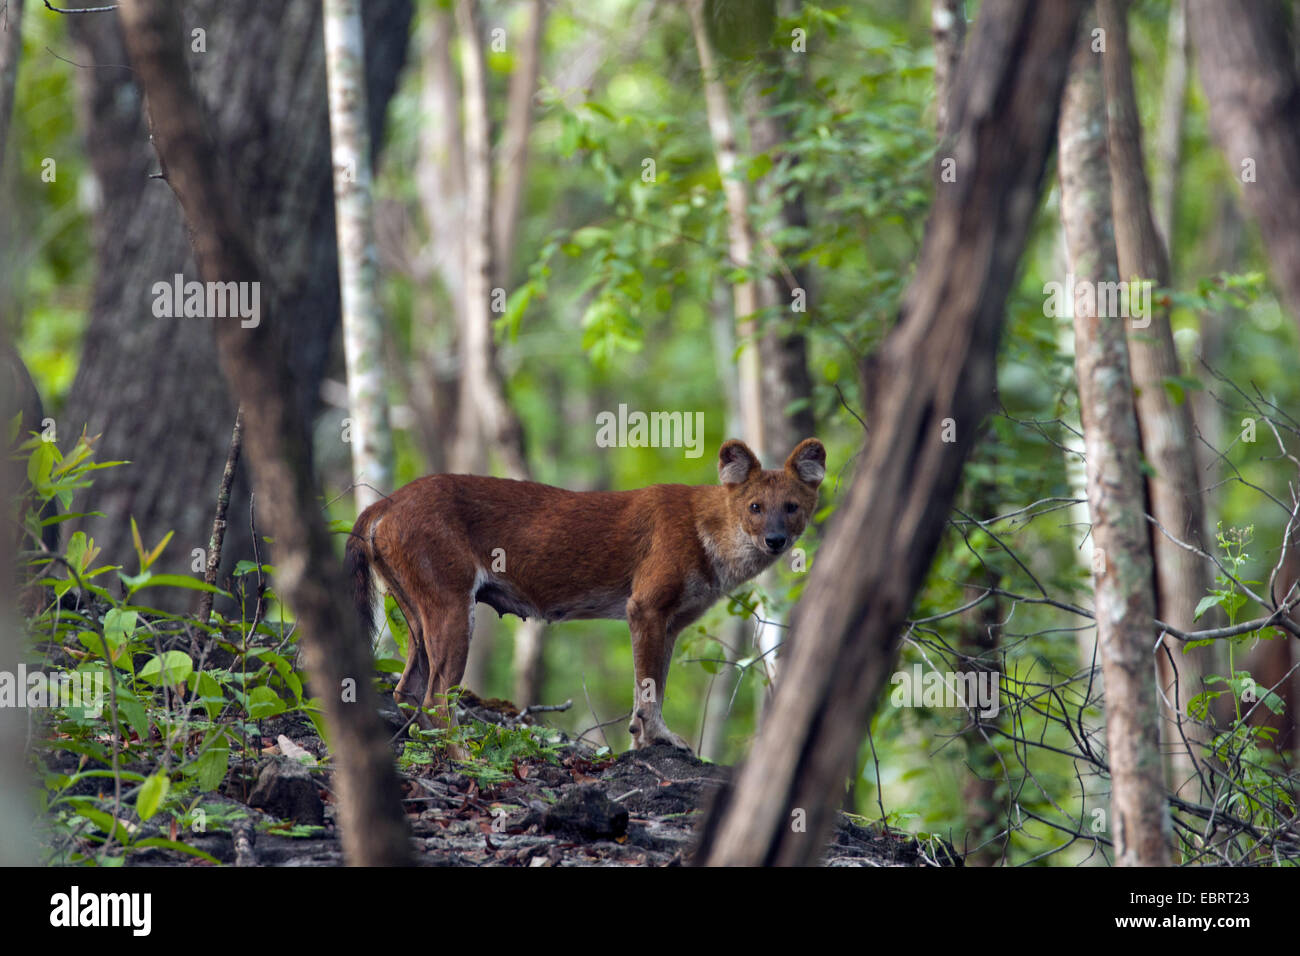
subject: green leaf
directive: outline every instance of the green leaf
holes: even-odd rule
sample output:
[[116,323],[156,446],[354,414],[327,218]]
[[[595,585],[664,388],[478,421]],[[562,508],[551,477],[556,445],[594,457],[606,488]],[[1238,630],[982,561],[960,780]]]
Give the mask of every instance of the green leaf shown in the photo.
[[195,770],[200,788],[204,791],[213,791],[219,787],[227,772],[230,750],[229,744],[225,737],[225,730],[220,728],[213,731],[209,738],[210,743],[205,742],[204,748],[195,763]]
[[[155,587],[162,586],[209,592],[221,596],[230,596],[227,592],[196,577],[178,574],[150,574],[145,581],[133,584],[128,580],[128,585],[134,590],[140,590],[147,587]],[[127,576],[123,575],[123,579],[127,581]]]
[[139,840],[134,846],[138,848],[150,847],[164,849],[169,849],[195,856],[215,865],[220,865],[220,860],[205,852],[182,842],[159,837],[150,837]]
[[225,703],[225,697],[218,682],[206,671],[200,671],[195,676],[193,689],[197,694],[210,720],[215,718],[220,712]]
[[187,653],[177,650],[171,650],[150,659],[140,671],[139,677],[152,684],[159,685],[163,684],[172,685],[183,683],[193,671],[193,661]]
[[1201,599],[1194,611],[1194,620],[1199,620],[1203,613],[1212,607],[1220,605],[1222,600],[1221,596],[1216,594],[1211,594]]
[[142,820],[147,820],[155,814],[161,805],[170,787],[170,780],[165,774],[155,774],[147,778],[141,787],[136,802],[137,813]]
[[57,450],[52,442],[42,442],[36,446],[28,460],[27,467],[27,476],[31,485],[39,491],[47,487],[50,482],[52,469],[56,461]]
[[284,703],[274,691],[264,685],[252,689],[248,696],[248,713],[250,718],[256,720],[264,719],[281,713],[286,709]]

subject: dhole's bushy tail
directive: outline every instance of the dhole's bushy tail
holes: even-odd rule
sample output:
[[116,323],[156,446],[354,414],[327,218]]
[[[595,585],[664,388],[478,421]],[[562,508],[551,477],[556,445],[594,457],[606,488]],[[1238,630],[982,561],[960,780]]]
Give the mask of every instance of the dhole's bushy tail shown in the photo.
[[360,519],[348,538],[345,550],[345,572],[351,585],[356,612],[362,624],[364,634],[368,641],[373,639],[375,628],[374,614],[375,588],[366,545],[358,530],[361,526]]

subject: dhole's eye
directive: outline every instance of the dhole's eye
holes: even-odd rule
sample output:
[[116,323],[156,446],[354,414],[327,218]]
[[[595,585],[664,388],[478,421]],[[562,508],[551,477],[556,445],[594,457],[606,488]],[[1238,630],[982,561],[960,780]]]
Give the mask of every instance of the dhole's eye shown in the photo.
[[798,509],[798,505],[793,502],[787,502],[785,506],[785,510],[787,514],[791,514],[795,513]]
[[761,513],[762,509],[760,504],[756,502],[752,502],[749,507],[750,511],[753,513]]

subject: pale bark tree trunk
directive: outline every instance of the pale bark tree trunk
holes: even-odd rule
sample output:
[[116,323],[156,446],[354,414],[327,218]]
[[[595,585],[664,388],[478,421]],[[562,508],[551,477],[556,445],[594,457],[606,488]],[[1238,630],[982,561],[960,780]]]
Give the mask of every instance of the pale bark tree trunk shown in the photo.
[[462,376],[458,410],[457,447],[453,468],[475,458],[480,431],[508,477],[522,479],[528,477],[521,424],[508,402],[493,340],[493,224],[492,199],[493,175],[486,67],[477,0],[457,0],[455,11],[460,43],[464,105],[465,177],[466,188],[463,321],[461,327]]
[[[10,706],[0,708],[0,866],[26,866],[34,864],[36,855],[32,834],[35,830],[34,808],[31,802],[34,780],[26,749],[30,710]],[[4,541],[0,543],[0,672],[17,674],[20,662],[26,660],[26,637],[19,623],[26,602],[15,557],[15,542],[19,542],[9,509],[24,485],[25,468],[7,460],[0,465],[0,502],[4,502]],[[16,351],[10,345],[6,329],[0,328],[0,421],[8,423],[21,414],[20,442],[28,430],[40,430],[39,398]],[[35,542],[23,539],[18,547],[25,550],[35,547]],[[8,433],[0,446],[9,452]]]
[[[809,226],[803,191],[788,188],[782,200],[774,198],[771,173],[755,181],[755,195],[760,206],[772,212],[755,223],[756,243],[765,253],[757,258],[763,270],[758,279],[758,304],[766,324],[759,345],[760,377],[765,450],[777,457],[788,454],[801,440],[813,436],[816,425],[811,402],[813,389],[808,367],[806,338],[800,330],[784,330],[778,317],[783,311],[792,316],[805,315],[815,307],[811,276],[805,268],[783,261],[772,237],[789,229]],[[768,154],[774,167],[795,161],[782,148],[789,139],[788,123],[780,108],[796,100],[804,80],[802,70],[792,79],[785,76],[779,54],[769,47],[758,55],[761,71],[746,85],[744,97],[752,155]],[[778,6],[781,17],[795,17],[796,5],[790,0],[780,0]],[[805,56],[797,54],[801,65]]]
[[[813,387],[808,368],[806,339],[801,331],[783,329],[782,311],[795,315],[796,301],[803,315],[816,306],[808,270],[782,262],[772,236],[790,228],[807,228],[807,216],[802,191],[789,194],[779,203],[774,199],[770,173],[755,182],[756,199],[763,208],[777,207],[766,220],[758,220],[756,240],[764,249],[763,270],[756,278],[759,306],[763,324],[758,347],[764,440],[772,457],[779,458],[815,432],[812,398]],[[790,85],[780,75],[780,65],[764,54],[767,70],[750,82],[744,94],[752,154],[768,154],[775,166],[785,161],[780,149],[789,137],[785,118],[777,113],[778,106],[791,96]],[[784,612],[767,607],[757,631],[756,644],[772,680],[778,668],[777,650],[786,631]],[[772,568],[757,580],[769,593],[781,585],[778,569]],[[760,714],[766,695],[758,695]],[[773,88],[773,92],[761,92],[759,85]]]
[[[1111,786],[1111,830],[1119,866],[1170,864],[1157,705],[1151,651],[1155,609],[1149,531],[1145,524],[1138,429],[1124,331],[1118,318],[1098,315],[1098,296],[1090,303],[1075,297],[1075,363],[1087,457],[1088,495],[1094,545],[1094,607],[1105,687],[1106,737]],[[1116,252],[1111,231],[1111,189],[1106,136],[1106,104],[1099,64],[1085,31],[1065,92],[1060,119],[1058,166],[1061,180],[1061,212],[1072,269],[1078,283],[1117,282]]]
[[457,354],[457,326],[464,313],[464,241],[459,225],[464,220],[465,186],[464,142],[460,117],[461,93],[451,49],[455,26],[450,11],[436,5],[428,11],[421,46],[419,93],[422,119],[414,179],[421,212],[429,239],[417,258],[422,268],[423,303],[413,330],[413,350],[419,357],[413,360],[413,401],[419,409],[422,447],[431,473],[448,472],[455,439],[460,372]]
[[22,21],[24,0],[8,0],[7,9],[0,13],[0,169],[2,169],[7,152],[8,133],[16,89],[17,67],[22,48]]
[[[74,510],[105,512],[84,526],[104,548],[104,560],[135,568],[129,518],[136,517],[143,537],[156,542],[172,529],[176,536],[156,568],[161,571],[191,573],[193,549],[207,547],[212,521],[212,495],[226,459],[236,407],[213,360],[212,327],[198,318],[155,318],[152,286],[179,273],[196,278],[180,214],[165,185],[148,177],[158,168],[141,110],[141,95],[129,70],[117,15],[68,16],[67,26],[78,47],[81,120],[98,189],[94,221],[96,276],[82,357],[58,429],[59,435],[100,434],[99,457],[133,463],[96,474],[92,508],[74,506]],[[292,0],[268,5],[257,0],[193,0],[177,6],[187,27],[203,28],[208,54],[189,53],[197,89],[208,109],[212,137],[238,179],[246,224],[258,249],[276,262],[277,288],[284,294],[277,320],[288,333],[287,351],[294,357],[293,401],[305,419],[313,417],[339,319],[337,255],[328,142],[329,131],[320,0]],[[364,7],[370,133],[375,147],[408,41],[410,0],[370,0]],[[232,496],[219,582],[240,559],[252,558],[247,469],[241,466]],[[176,611],[193,602],[179,592],[158,598]]]
[[[215,335],[221,368],[246,409],[246,439],[261,503],[277,547],[277,590],[296,614],[313,689],[323,701],[336,768],[342,841],[349,863],[365,865],[402,865],[411,862],[410,841],[385,729],[369,687],[370,661],[318,503],[307,429],[284,382],[292,378],[276,318],[248,330],[232,319],[215,320]],[[237,196],[226,184],[234,180],[223,168],[202,121],[202,107],[191,83],[184,56],[185,44],[174,8],[165,0],[125,0],[120,11],[132,67],[148,100],[154,141],[168,181],[184,210],[198,266],[206,281],[261,281],[264,273],[235,213]],[[284,292],[274,288],[269,296],[272,315]]]
[[743,437],[765,466],[770,466],[762,411],[763,403],[757,321],[759,302],[757,282],[753,273],[755,236],[749,214],[747,190],[738,176],[738,150],[726,88],[721,79],[706,25],[704,0],[687,0],[701,71],[707,118],[726,206],[730,265],[747,273],[746,278],[733,284],[734,312],[742,348],[739,365]]
[[[725,745],[724,732],[736,682],[741,679],[739,674],[734,673],[730,662],[738,660],[748,633],[745,619],[729,615],[720,626],[723,658],[728,661],[712,678],[705,703],[705,712],[698,750],[699,757],[715,762],[722,761]],[[733,358],[735,351],[735,328],[730,298],[719,285],[715,283],[711,312],[711,334],[715,364],[724,399],[726,435],[740,434],[741,420],[739,378]],[[761,717],[761,692],[758,710]]]
[[[1128,350],[1143,454],[1156,473],[1146,478],[1147,498],[1153,517],[1164,530],[1148,528],[1156,575],[1157,617],[1184,632],[1196,630],[1195,608],[1212,586],[1209,564],[1169,537],[1203,548],[1204,511],[1198,475],[1190,401],[1175,401],[1165,383],[1181,374],[1168,310],[1154,303],[1142,326],[1130,319],[1127,324]],[[1170,285],[1168,258],[1151,213],[1129,53],[1126,5],[1118,0],[1097,0],[1098,20],[1107,44],[1103,63],[1114,235],[1120,279],[1130,283],[1130,300],[1137,281],[1148,280],[1158,288]],[[1218,673],[1213,646],[1185,650],[1183,643],[1167,635],[1170,653],[1157,653],[1156,662],[1161,688],[1163,752],[1168,755],[1171,789],[1175,793],[1198,780],[1199,747],[1209,741],[1210,731],[1187,718],[1186,702],[1203,691],[1205,674]]]
[[[17,82],[17,70],[22,48],[22,20],[24,5],[23,0],[11,0],[0,13],[0,192],[13,188],[10,177],[6,175],[8,152],[7,148]],[[18,257],[13,254],[17,228],[11,215],[7,215],[4,222],[0,222],[0,318],[0,335],[15,332],[18,326],[21,296],[20,267],[15,261]]]
[[1212,129],[1243,192],[1246,205],[1258,222],[1272,266],[1272,278],[1293,318],[1300,324],[1300,185],[1293,170],[1300,153],[1300,84],[1291,46],[1289,24],[1281,5],[1271,0],[1255,0],[1240,4],[1223,3],[1219,0],[1188,0],[1189,25],[1208,104]]
[[864,726],[896,660],[901,627],[938,545],[965,461],[994,395],[996,354],[1006,298],[1037,202],[1079,10],[1076,3],[984,0],[963,61],[963,81],[951,104],[958,180],[936,195],[918,267],[899,321],[879,350],[870,442],[847,499],[841,503],[794,617],[787,664],[764,727],[733,788],[721,796],[701,833],[699,859],[711,865],[806,865],[819,860],[860,745]]
[[1172,265],[1175,260],[1173,243],[1177,218],[1177,191],[1180,175],[1188,83],[1188,51],[1186,13],[1186,0],[1172,0],[1168,22],[1165,71],[1163,76],[1159,126],[1156,139],[1152,208],[1157,227]]
[[[528,144],[533,122],[533,105],[539,76],[547,8],[541,0],[528,0],[523,36],[516,46],[517,63],[510,80],[506,108],[506,119],[501,141],[494,209],[494,267],[496,287],[509,294],[528,167]],[[540,695],[545,675],[543,658],[546,624],[537,618],[520,622],[515,629],[513,658],[514,698],[520,707],[541,702]]]
[[384,328],[378,298],[377,254],[375,247],[370,139],[365,116],[366,104],[364,53],[360,0],[324,0],[325,50],[333,164],[341,307],[351,423],[351,444],[357,513],[393,490],[393,441],[389,423],[383,357]]
[[537,89],[547,10],[543,0],[527,0],[523,36],[516,46],[516,65],[510,79],[506,108],[506,119],[501,141],[497,177],[497,190],[494,205],[494,241],[496,286],[509,290],[529,159],[528,145],[533,123],[533,105]]
[[[729,256],[732,267],[746,273],[745,278],[732,284],[733,308],[740,343],[739,376],[741,435],[765,466],[772,467],[770,456],[776,453],[770,443],[765,410],[771,407],[771,396],[765,396],[759,311],[765,304],[761,287],[765,284],[756,271],[755,254],[757,236],[749,211],[749,192],[738,174],[739,153],[727,90],[721,78],[705,17],[705,0],[688,0],[688,8],[701,70],[707,118],[726,208]],[[770,619],[770,609],[760,605],[756,608],[755,641],[769,685],[775,683],[778,668],[776,648],[782,636],[778,621]],[[759,581],[765,585],[773,580],[769,573]],[[760,695],[758,706],[760,715],[764,706],[764,695]],[[769,291],[766,304],[774,304],[775,295]]]

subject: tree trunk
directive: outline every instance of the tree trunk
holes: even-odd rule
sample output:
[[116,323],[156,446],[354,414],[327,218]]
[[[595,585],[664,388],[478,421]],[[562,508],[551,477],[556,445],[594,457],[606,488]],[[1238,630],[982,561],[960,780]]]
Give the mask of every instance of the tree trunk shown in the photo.
[[511,286],[511,276],[528,167],[528,147],[533,121],[533,102],[536,94],[541,58],[541,50],[547,10],[542,0],[527,0],[527,18],[522,39],[517,45],[516,53],[517,63],[511,76],[506,107],[506,119],[501,141],[495,205],[494,241],[496,286],[509,290]]
[[[34,779],[27,749],[30,713],[24,708],[10,706],[0,708],[0,866],[30,866],[37,860],[33,838],[36,822],[31,797]],[[19,673],[20,662],[27,660],[27,639],[19,623],[21,605],[30,603],[21,588],[22,574],[15,559],[15,543],[26,550],[35,543],[24,540],[13,525],[12,503],[23,488],[27,474],[21,464],[7,459],[0,466],[0,502],[4,502],[4,540],[0,545],[0,670],[7,674]],[[30,428],[39,430],[40,400],[20,358],[10,345],[6,331],[0,327],[0,421],[11,422],[16,415],[23,416],[19,442]],[[7,432],[2,446],[8,454],[10,448]]]
[[931,0],[931,31],[934,42],[936,123],[938,138],[941,143],[947,134],[950,95],[959,62],[966,31],[965,5],[963,0]]
[[463,232],[465,239],[464,264],[464,294],[461,349],[462,365],[454,471],[481,456],[480,443],[485,443],[498,457],[506,476],[524,480],[528,475],[521,424],[507,400],[503,378],[497,364],[493,336],[493,237],[491,140],[486,68],[477,0],[457,0],[455,11],[460,42],[464,104],[464,125],[466,202]]
[[[968,720],[972,725],[964,733],[969,776],[961,789],[967,831],[979,845],[965,856],[966,865],[992,866],[1001,859],[1005,849],[993,842],[1000,814],[997,793],[1002,771],[1000,760],[987,735],[985,721],[976,708],[968,708]],[[941,145],[947,136],[947,120],[966,28],[963,0],[932,0],[931,17],[935,62],[936,136]],[[959,615],[958,648],[962,673],[991,673],[996,687],[1001,671],[999,657],[1001,617],[1000,601],[991,594],[984,601]],[[980,480],[970,490],[970,512],[980,520],[997,514],[997,491],[995,483]],[[976,571],[976,586],[991,589],[1000,586],[998,576],[990,566]],[[935,188],[944,188],[940,181]]]
[[413,402],[417,405],[422,447],[430,472],[448,472],[455,439],[460,372],[456,343],[456,326],[463,313],[464,243],[459,225],[448,229],[446,223],[463,223],[465,195],[464,143],[460,118],[461,93],[450,49],[455,26],[449,11],[437,5],[427,13],[425,31],[421,39],[420,76],[421,128],[414,180],[429,241],[418,257],[422,266],[423,306],[418,306],[413,331]]
[[[1106,734],[1111,784],[1112,825],[1117,863],[1124,866],[1170,864],[1157,708],[1151,657],[1151,623],[1155,612],[1149,531],[1144,520],[1140,446],[1124,332],[1114,316],[1100,315],[1096,303],[1076,296],[1074,313],[1076,373],[1087,457],[1088,495],[1094,545],[1094,607],[1105,687]],[[1118,277],[1111,227],[1111,189],[1106,137],[1106,103],[1097,55],[1090,48],[1091,38],[1086,32],[1072,66],[1061,109],[1058,164],[1061,178],[1061,212],[1072,271],[1078,283],[1116,282]]]
[[7,9],[0,13],[0,169],[2,169],[7,152],[7,140],[16,89],[17,68],[22,48],[22,21],[24,0],[8,0]]
[[1237,5],[1216,0],[1188,0],[1189,23],[1209,109],[1211,126],[1232,171],[1242,185],[1246,206],[1257,220],[1273,267],[1272,278],[1294,319],[1300,324],[1300,185],[1293,172],[1300,152],[1300,90],[1287,15],[1276,0],[1255,0]]
[[749,214],[747,189],[737,173],[738,151],[726,88],[721,80],[704,17],[705,0],[687,0],[701,70],[708,123],[727,211],[729,256],[731,268],[745,271],[746,277],[733,285],[734,314],[742,347],[739,365],[740,396],[742,413],[742,437],[762,462],[768,465],[769,448],[764,431],[763,403],[757,320],[760,305],[757,282],[753,273],[755,236]]
[[[739,369],[741,436],[765,465],[772,466],[771,456],[777,453],[767,426],[770,420],[784,420],[784,407],[775,405],[786,395],[788,379],[780,378],[782,370],[788,372],[803,356],[802,337],[787,349],[777,340],[768,349],[770,359],[779,364],[765,370],[759,310],[778,305],[774,287],[757,273],[754,255],[757,237],[749,211],[749,194],[744,182],[738,175],[739,155],[727,89],[721,78],[705,18],[705,0],[687,0],[701,71],[708,123],[726,207],[729,256],[733,268],[746,272],[745,278],[733,284],[733,311],[741,347]],[[773,619],[771,610],[761,605],[756,608],[755,642],[769,685],[776,681],[780,622]],[[774,580],[770,571],[758,581],[765,588]],[[771,128],[759,133],[769,141],[778,139]],[[761,694],[758,703],[760,716],[765,702]],[[774,394],[765,391],[771,384]]]
[[[1185,398],[1175,401],[1166,383],[1182,374],[1167,310],[1152,303],[1143,323],[1130,319],[1126,326],[1142,453],[1155,471],[1145,479],[1151,514],[1164,530],[1148,528],[1154,562],[1158,618],[1185,632],[1196,630],[1195,608],[1212,586],[1209,564],[1169,537],[1204,549],[1205,516],[1198,477],[1191,404]],[[1107,113],[1112,215],[1119,276],[1130,283],[1130,299],[1136,282],[1149,279],[1159,288],[1170,285],[1168,258],[1151,213],[1128,45],[1126,6],[1119,0],[1098,0],[1098,21],[1106,37],[1106,54],[1102,60]],[[1167,635],[1170,653],[1157,653],[1156,662],[1161,686],[1163,753],[1168,755],[1172,792],[1198,781],[1199,746],[1209,742],[1210,730],[1188,719],[1186,702],[1203,691],[1205,674],[1219,673],[1213,646],[1191,649]]]
[[837,512],[793,621],[788,662],[763,729],[731,792],[722,795],[704,826],[698,858],[712,865],[809,864],[819,859],[861,742],[864,726],[896,660],[900,629],[938,545],[965,461],[993,398],[995,359],[1007,296],[1035,209],[1079,12],[1077,3],[984,0],[963,63],[963,81],[950,106],[958,180],[936,195],[918,267],[898,322],[882,345],[877,367],[872,436],[849,494]]
[[[275,310],[284,292],[270,289],[272,321],[248,330],[229,318],[214,321],[220,366],[246,410],[246,441],[262,505],[278,548],[276,588],[297,616],[312,686],[323,702],[336,767],[342,840],[349,863],[364,865],[409,865],[410,843],[386,731],[369,687],[370,661],[318,503],[307,427],[285,383],[293,377],[279,330],[285,324]],[[261,282],[263,274],[252,242],[245,237],[236,213],[238,194],[225,185],[231,181],[204,126],[202,108],[188,75],[180,23],[168,0],[126,0],[119,13],[134,72],[147,96],[154,141],[170,186],[183,207],[199,271],[206,281]]]
[[[62,434],[101,433],[100,458],[130,460],[132,465],[96,473],[93,508],[106,514],[83,525],[104,548],[104,560],[135,570],[129,523],[134,514],[144,539],[158,541],[170,529],[177,535],[156,570],[190,573],[194,549],[206,548],[212,521],[212,495],[226,458],[235,407],[214,361],[211,324],[192,318],[155,318],[153,284],[196,277],[177,206],[164,183],[148,178],[158,169],[133,76],[127,69],[119,19],[111,15],[69,16],[68,27],[80,46],[83,121],[100,198],[95,217],[96,276],[83,356],[58,429]],[[314,410],[338,321],[339,307],[320,3],[304,0],[267,4],[252,0],[193,0],[178,7],[183,22],[203,30],[208,54],[188,54],[215,143],[236,175],[242,214],[257,249],[274,261],[282,305],[276,320],[284,326],[295,373],[293,405],[306,420]],[[379,143],[383,116],[403,59],[410,13],[410,0],[377,0],[364,5],[371,142]],[[220,581],[241,558],[252,558],[247,471],[242,467],[232,492],[230,523]]]
[[1183,137],[1185,122],[1188,81],[1188,51],[1186,13],[1186,0],[1172,0],[1168,22],[1165,69],[1163,78],[1159,126],[1156,139],[1152,211],[1172,268],[1175,259],[1174,240],[1177,215],[1177,188],[1180,176]]
[[324,0],[325,39],[341,301],[351,429],[350,440],[357,513],[393,490],[393,441],[388,416],[383,350],[384,330],[379,305],[372,190],[371,148],[366,119],[365,63],[360,0]]

